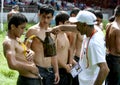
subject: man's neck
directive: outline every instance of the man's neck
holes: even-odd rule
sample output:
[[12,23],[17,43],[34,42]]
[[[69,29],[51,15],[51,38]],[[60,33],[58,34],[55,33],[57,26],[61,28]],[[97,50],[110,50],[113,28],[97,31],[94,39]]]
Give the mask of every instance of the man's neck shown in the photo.
[[88,36],[86,37],[91,37],[93,34],[95,30],[94,28],[89,28],[87,31],[86,35]]
[[11,39],[15,39],[16,41],[16,38],[11,31],[8,31],[8,35],[7,33],[8,37],[10,37]]
[[50,27],[47,25],[45,25],[41,23],[39,23],[40,29],[42,29],[46,30]]

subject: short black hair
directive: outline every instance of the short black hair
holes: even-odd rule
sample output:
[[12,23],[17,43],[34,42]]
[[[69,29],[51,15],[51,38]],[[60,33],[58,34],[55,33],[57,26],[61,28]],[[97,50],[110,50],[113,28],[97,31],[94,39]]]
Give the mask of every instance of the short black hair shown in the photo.
[[8,30],[12,29],[11,28],[12,23],[13,24],[17,27],[22,24],[26,22],[27,24],[28,21],[26,17],[24,17],[26,16],[20,13],[14,13],[10,18],[10,20],[8,22]]
[[76,7],[74,8],[73,8],[70,14],[70,16],[73,14],[77,15],[80,10],[80,9]]
[[46,13],[44,14],[48,14],[51,13],[53,17],[54,13],[54,8],[50,5],[42,4],[44,5],[39,6],[38,8],[38,12],[41,14]]
[[115,16],[114,15],[110,17],[109,17],[108,21],[109,19],[109,22],[113,22],[115,20]]
[[55,18],[56,25],[59,25],[59,22],[62,22],[64,25],[65,21],[67,21],[68,20],[70,16],[68,16],[70,15],[65,12],[63,10],[62,12],[58,13]]
[[95,10],[94,14],[96,15],[94,16],[101,18],[99,19],[103,19],[103,15],[101,11],[99,10]]

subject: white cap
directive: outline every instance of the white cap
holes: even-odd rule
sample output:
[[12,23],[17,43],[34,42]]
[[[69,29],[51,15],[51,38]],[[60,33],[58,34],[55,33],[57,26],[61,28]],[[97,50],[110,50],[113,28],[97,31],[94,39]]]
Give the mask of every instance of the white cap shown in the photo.
[[96,19],[97,19],[95,15],[92,13],[88,11],[83,10],[85,11],[80,11],[77,15],[76,17],[71,17],[70,16],[69,21],[73,23],[77,22],[86,23],[88,25],[92,25],[96,24]]

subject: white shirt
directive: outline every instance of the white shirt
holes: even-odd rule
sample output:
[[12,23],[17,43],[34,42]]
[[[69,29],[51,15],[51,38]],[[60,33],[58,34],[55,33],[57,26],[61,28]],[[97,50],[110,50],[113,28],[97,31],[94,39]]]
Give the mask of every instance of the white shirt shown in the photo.
[[[84,70],[80,72],[79,75],[79,81],[80,85],[93,85],[97,77],[99,71],[99,67],[96,65],[101,62],[106,62],[105,59],[106,48],[105,47],[104,35],[102,31],[99,31],[95,33],[91,38],[89,42],[88,49],[88,55],[87,53],[88,57],[88,61],[87,62],[86,54],[86,50],[85,50],[87,46],[88,41],[89,38],[87,39],[86,40],[87,43],[85,43],[84,48],[84,55],[79,62],[79,63],[83,69]],[[89,63],[89,67],[87,68],[86,68],[88,63]]]

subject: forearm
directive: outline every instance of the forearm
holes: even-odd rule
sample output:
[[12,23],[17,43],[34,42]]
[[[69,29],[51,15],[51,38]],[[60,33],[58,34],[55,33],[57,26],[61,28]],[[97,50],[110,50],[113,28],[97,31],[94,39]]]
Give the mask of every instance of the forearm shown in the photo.
[[105,65],[104,63],[104,67],[101,67],[97,77],[95,82],[94,85],[102,85],[107,76],[109,72],[109,70],[106,63]]
[[73,62],[74,50],[75,49],[71,48],[69,50],[69,62],[67,63],[72,64],[73,64]]
[[8,61],[9,68],[15,70],[19,72],[29,72],[35,75],[38,75],[38,69],[35,64],[31,64],[26,62],[18,61],[14,61],[13,63],[9,62]]
[[69,31],[74,32],[78,32],[76,28],[76,25],[61,25],[53,27],[53,29],[60,29],[62,31]]
[[51,57],[51,61],[52,59],[51,63],[53,67],[53,69],[55,73],[59,73],[58,69],[58,65],[57,56],[53,56],[55,57]]
[[[37,66],[36,68],[35,64],[24,63],[22,62],[17,62],[17,64],[16,64],[14,69],[20,71],[24,71],[33,73],[33,70],[36,70]],[[34,72],[34,74],[35,74],[35,73]],[[36,74],[37,74],[37,73],[36,72]]]

